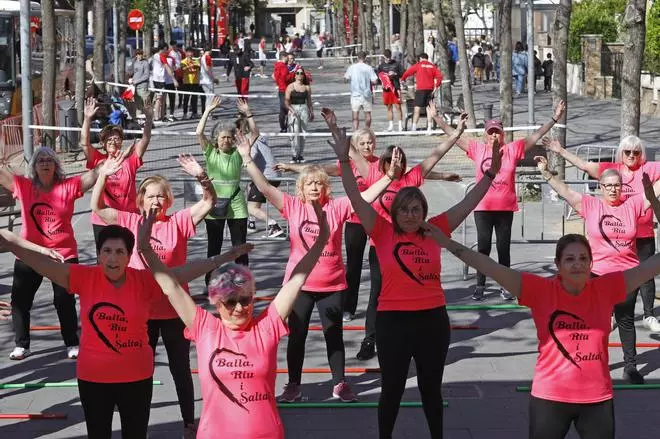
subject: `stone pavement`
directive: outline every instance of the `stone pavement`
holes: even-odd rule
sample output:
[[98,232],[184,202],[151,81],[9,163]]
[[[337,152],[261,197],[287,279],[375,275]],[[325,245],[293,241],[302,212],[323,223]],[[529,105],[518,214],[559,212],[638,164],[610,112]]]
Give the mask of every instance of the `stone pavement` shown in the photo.
[[[528,311],[457,311],[449,313],[453,324],[477,325],[479,330],[454,330],[444,377],[445,393],[449,406],[445,411],[445,437],[451,439],[510,439],[526,437],[528,395],[515,392],[515,386],[530,383],[536,356],[535,332]],[[86,432],[77,390],[73,388],[47,388],[43,389],[0,390],[0,413],[62,412],[69,416],[66,420],[32,421],[0,420],[0,438],[85,438]],[[564,205],[544,199],[544,220],[541,219],[541,202],[527,202],[515,218],[512,263],[517,269],[550,275],[553,269],[554,244],[539,242],[561,237]],[[13,347],[11,322],[1,322],[0,327],[0,382],[55,382],[75,379],[75,363],[66,359],[60,336],[55,332],[34,332],[32,339],[33,356],[21,362],[12,362],[6,357]],[[376,409],[348,408],[338,409],[281,409],[288,438],[358,438],[377,437]],[[584,143],[617,143],[619,103],[613,101],[596,102],[585,98],[569,97],[569,144],[573,146]],[[653,415],[657,390],[616,392],[617,438],[651,438],[660,434],[660,427]],[[150,425],[150,438],[181,438],[180,413],[163,346],[158,347],[154,378],[164,383],[154,388]],[[288,253],[288,241],[259,241],[251,257],[251,268],[255,271],[260,296],[278,291]],[[155,136],[138,178],[157,172],[172,177],[182,177],[173,158],[179,152],[190,151],[200,155],[194,136]],[[438,169],[459,172],[466,181],[460,184],[430,182],[423,186],[433,213],[441,212],[460,199],[473,175],[472,167],[456,148],[438,165]],[[451,255],[443,254],[442,280],[449,304],[470,304],[473,271],[463,280],[461,263]],[[88,193],[77,205],[73,222],[82,263],[94,263],[93,237],[89,221],[89,197]],[[395,433],[396,438],[429,438],[422,409],[401,408]],[[57,325],[49,282],[45,280],[36,298],[31,323],[38,325]],[[315,94],[346,91],[349,86],[340,84],[343,67],[332,68],[328,62],[324,71],[313,70]],[[313,402],[330,400],[331,384],[329,375],[307,374],[302,377],[305,401]],[[378,373],[349,374],[348,380],[362,401],[377,401],[380,386]],[[391,139],[379,139],[379,149],[385,141],[404,144],[410,162],[418,162],[437,138],[402,136]],[[250,100],[262,131],[276,132],[276,100]],[[660,355],[658,349],[640,349],[638,361],[642,372],[649,382],[660,382]],[[321,332],[312,331],[309,336],[305,367],[328,367]],[[346,331],[346,367],[378,367],[376,359],[363,363],[354,358],[362,337],[361,331]],[[0,300],[8,300],[11,288],[13,256],[0,253]],[[308,155],[313,161],[323,162],[334,159],[324,140],[314,139],[308,143]],[[341,124],[350,124],[348,98],[318,98],[322,105],[334,106]],[[358,315],[350,325],[363,325],[369,285],[368,266],[365,259]],[[476,104],[498,101],[496,84],[475,87]],[[198,235],[190,241],[190,259],[206,256],[205,230],[201,226]],[[403,401],[419,401],[415,369],[411,367]],[[610,367],[615,380],[620,380],[622,369],[621,349],[610,349]],[[551,116],[550,95],[538,94],[538,122]],[[644,120],[641,135],[651,142],[660,128],[659,120]],[[285,139],[271,139],[277,159],[288,160],[289,150]],[[526,125],[526,98],[516,99],[516,124]],[[375,105],[374,126],[378,131],[386,126],[383,106]],[[272,81],[253,79],[252,90],[263,93],[272,91]],[[474,221],[469,217],[466,223],[465,243],[475,243]],[[170,130],[193,131],[191,122],[178,122],[165,127]],[[660,341],[639,325],[638,341]],[[279,351],[279,367],[286,367],[286,340],[282,340]],[[182,183],[177,181],[174,185],[177,209],[182,206]],[[486,303],[500,303],[495,284],[491,286]],[[199,387],[195,377],[196,416],[202,411]],[[317,113],[317,120],[311,124],[311,130],[322,131],[324,126]],[[114,416],[114,437],[120,437],[118,416]],[[222,83],[217,91],[234,93],[229,84]],[[286,376],[278,374],[277,391],[286,383]],[[202,281],[191,283],[191,291],[200,292]],[[72,163],[66,166],[72,172],[82,169],[80,165]],[[230,102],[223,104],[230,116],[235,113]],[[579,221],[571,220],[565,226],[579,229]],[[333,182],[334,194],[341,194],[341,184]],[[464,239],[460,228],[454,234],[455,239]],[[196,365],[195,353],[192,349],[191,360]],[[619,341],[615,331],[610,340]],[[315,313],[312,324],[319,324]]]

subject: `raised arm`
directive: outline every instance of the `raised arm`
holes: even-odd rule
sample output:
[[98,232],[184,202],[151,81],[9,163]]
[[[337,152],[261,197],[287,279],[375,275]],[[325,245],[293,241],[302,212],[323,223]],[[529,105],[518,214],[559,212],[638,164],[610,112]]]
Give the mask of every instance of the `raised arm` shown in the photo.
[[211,180],[204,169],[199,164],[191,154],[180,154],[177,160],[185,172],[196,179],[201,186],[203,190],[202,198],[192,206],[190,211],[193,223],[197,225],[207,216],[215,203],[217,196],[216,192]]
[[494,280],[516,297],[520,297],[522,276],[520,272],[499,264],[489,257],[483,254],[476,252],[449,238],[439,229],[433,225],[426,223],[424,227],[430,235],[441,247],[445,248],[465,263]]
[[[435,104],[432,100],[427,107],[429,114],[429,118],[432,118],[436,123],[448,136],[452,136],[456,130],[448,124],[447,124],[442,115],[438,115],[436,109]],[[469,137],[459,137],[456,141],[456,145],[464,151],[467,152],[469,148]]]
[[118,212],[116,209],[108,207],[105,204],[103,195],[105,188],[107,177],[117,172],[121,167],[121,163],[118,158],[116,158],[109,156],[97,169],[99,174],[93,189],[91,199],[91,210],[95,213],[108,225],[117,225]]
[[[367,178],[369,174],[369,163],[359,152],[355,143],[359,139],[353,138],[351,140],[351,148],[349,148],[349,156],[356,168],[358,172],[363,178]],[[335,113],[331,108],[322,108],[322,114],[330,131],[334,136],[339,130]],[[336,173],[330,173],[328,168],[326,171],[330,176],[339,176],[339,170],[337,166],[336,168],[331,170]]]
[[324,248],[330,236],[330,231],[325,212],[323,212],[318,202],[313,202],[314,209],[316,213],[319,226],[319,234],[311,247],[294,268],[288,281],[280,290],[273,302],[278,313],[283,320],[289,316],[296,300],[308,276],[317,263]]
[[[289,172],[300,173],[305,167],[310,165],[300,164],[278,163],[274,166],[275,170],[283,172]],[[335,164],[319,164],[329,176],[340,176],[340,172],[339,167]]]
[[80,146],[82,149],[85,156],[88,167],[90,167],[93,156],[91,148],[90,133],[91,124],[98,109],[97,101],[94,97],[90,97],[85,100],[83,124],[82,125],[80,141]]
[[239,132],[236,134],[236,147],[243,160],[243,165],[246,169],[250,177],[259,190],[276,209],[282,210],[284,206],[284,196],[282,191],[270,184],[261,171],[253,161],[250,155],[250,150],[251,146],[249,141],[245,135]]
[[257,126],[251,110],[246,99],[241,98],[237,98],[237,110],[241,113],[247,118],[249,127],[253,137],[253,142],[257,140],[260,135],[260,132]]
[[558,104],[550,121],[549,121],[536,131],[530,135],[525,138],[525,144],[524,148],[525,152],[526,152],[536,145],[541,138],[562,118],[566,109],[566,104],[562,99]]
[[19,258],[26,264],[43,276],[47,277],[53,282],[68,290],[69,285],[69,264],[64,263],[59,261],[60,258],[53,259],[54,255],[50,252],[47,254],[41,250],[36,250],[33,244],[21,238],[6,230],[0,230],[0,246],[11,252]]
[[546,137],[545,136],[542,140],[543,147],[548,150],[559,155],[579,169],[587,173],[591,177],[595,179],[599,179],[599,164],[585,160],[563,148],[557,139],[552,140]]
[[152,103],[148,102],[143,108],[143,112],[145,115],[145,123],[141,139],[136,143],[135,148],[135,153],[142,159],[150,143],[153,124],[154,113]]
[[581,212],[581,204],[583,196],[582,194],[572,189],[565,183],[552,174],[548,169],[547,159],[545,157],[535,156],[534,158],[537,162],[537,166],[542,176],[559,195],[566,200],[566,202],[579,212]]
[[442,143],[434,148],[426,159],[424,159],[420,165],[425,178],[429,174],[438,162],[457,142],[465,130],[465,126],[468,117],[467,114],[462,114],[458,123],[457,129]]
[[84,193],[91,189],[95,184],[98,178],[99,173],[98,172],[98,167],[89,170],[82,174],[81,179],[81,191]]
[[492,157],[490,169],[485,172],[482,178],[466,195],[462,200],[452,207],[446,212],[450,229],[455,230],[475,208],[490,188],[492,183],[501,167],[502,153],[500,149],[499,141],[494,141],[492,147]]
[[206,108],[204,112],[201,117],[196,130],[196,135],[203,152],[206,148],[212,142],[208,139],[204,133],[205,128],[209,117],[212,111],[219,107],[222,101],[219,96],[214,96],[210,104]]

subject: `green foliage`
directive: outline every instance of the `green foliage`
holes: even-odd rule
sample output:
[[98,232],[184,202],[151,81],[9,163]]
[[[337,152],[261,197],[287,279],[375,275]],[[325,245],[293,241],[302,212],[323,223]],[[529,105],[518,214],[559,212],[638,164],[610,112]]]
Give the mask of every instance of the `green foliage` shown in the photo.
[[644,70],[647,70],[653,73],[660,74],[660,0],[656,0],[651,9],[647,11],[646,36],[646,44],[644,58]]
[[598,34],[603,35],[603,42],[610,42],[616,41],[619,35],[619,24],[618,17],[623,13],[626,4],[626,0],[584,0],[580,2],[573,2],[569,34],[569,45],[568,56],[569,62],[577,63],[581,61],[581,35],[590,34]]
[[159,7],[159,0],[131,0],[130,2],[129,9],[138,9],[142,11],[145,17],[145,28],[150,28],[156,24],[158,19]]

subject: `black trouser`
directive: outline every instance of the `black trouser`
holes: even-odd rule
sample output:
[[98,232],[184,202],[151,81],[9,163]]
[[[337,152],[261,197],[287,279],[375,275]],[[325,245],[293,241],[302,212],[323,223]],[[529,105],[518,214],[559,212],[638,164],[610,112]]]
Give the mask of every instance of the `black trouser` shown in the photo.
[[[496,245],[499,264],[510,267],[510,249],[513,215],[513,211],[475,211],[474,216],[477,233],[477,247],[479,252],[488,256],[490,255],[492,243],[492,234],[494,228],[496,236]],[[477,271],[477,286],[485,286],[485,275]]]
[[[36,293],[44,277],[20,260],[16,258],[14,266],[11,300],[12,312],[12,321],[15,334],[15,343],[17,347],[29,349],[30,345],[30,313]],[[78,330],[78,320],[75,296],[59,285],[52,283],[53,291],[53,301],[61,327],[60,331],[66,347],[79,345]],[[64,261],[68,263],[78,263],[77,257]]]
[[279,100],[279,124],[281,130],[288,130],[288,110],[285,106],[285,92],[278,92]]
[[363,265],[364,251],[367,241],[367,235],[363,226],[359,223],[346,222],[344,233],[346,253],[346,279],[348,287],[344,294],[343,305],[343,310],[352,314],[356,313],[361,280],[362,267]]
[[[175,108],[176,104],[176,93],[170,92],[167,93],[167,98],[169,101],[169,111],[170,115],[173,115],[174,113]],[[172,84],[168,84],[166,83],[164,88],[167,90],[176,90],[176,87]],[[164,106],[163,113],[164,114],[166,113],[165,108]],[[163,105],[165,105],[165,99],[163,99]]]
[[449,78],[451,82],[451,85],[453,85],[455,81],[455,74],[456,66],[456,62],[450,59],[449,62]]
[[370,245],[369,254],[369,260],[371,284],[370,293],[365,322],[365,336],[364,341],[369,341],[374,342],[376,338],[376,326],[378,299],[381,291],[382,283],[382,278],[378,259],[375,247]]
[[305,352],[305,343],[312,313],[315,303],[321,320],[326,344],[327,355],[332,375],[334,385],[344,380],[345,358],[345,353],[343,337],[342,306],[342,292],[318,293],[302,291],[296,301],[288,321],[290,332],[287,347],[287,364],[290,383],[300,384]]
[[152,320],[148,320],[148,329],[149,343],[155,353],[156,346],[160,335],[162,335],[163,341],[167,354],[169,368],[174,381],[184,425],[193,424],[195,419],[194,414],[194,391],[191,371],[189,354],[190,350],[190,341],[184,337],[184,332],[185,326],[181,319],[175,317],[174,319]]
[[91,439],[110,439],[112,435],[112,422],[115,404],[118,408],[121,421],[122,439],[146,439],[148,427],[153,387],[152,377],[141,381],[121,383],[105,383],[91,382],[78,379],[78,385],[81,402],[84,412],[87,429],[87,437]]
[[[654,315],[653,308],[654,310],[655,293],[656,289],[654,277],[652,277],[647,281],[641,285],[640,290],[643,306],[644,318]],[[647,237],[645,238],[637,238],[636,241],[637,255],[640,263],[643,262],[655,254],[656,250],[655,245],[655,237]]]
[[544,90],[547,91],[551,91],[552,79],[552,77],[550,76],[544,76]]
[[442,307],[419,311],[379,311],[376,319],[377,333],[377,350],[382,380],[378,411],[379,438],[384,439],[391,439],[400,403],[405,387],[411,359],[414,358],[417,372],[417,380],[423,407],[432,438],[438,439],[443,437],[443,412],[442,383],[444,368],[450,340],[450,326],[446,307]]
[[613,400],[611,399],[602,402],[583,404],[558,402],[538,398],[530,396],[529,413],[530,420],[529,429],[529,439],[564,439],[573,422],[581,439],[613,439],[615,428]]
[[[237,246],[246,242],[247,234],[247,218],[241,218],[239,219],[205,219],[208,245],[207,252],[207,257],[211,257],[221,253],[223,244],[225,221],[229,228],[231,238],[232,246]],[[248,255],[244,254],[234,261],[247,266],[249,262]],[[207,285],[210,278],[210,273],[206,273],[205,280]]]
[[[198,95],[183,94],[183,112],[185,116],[188,112],[189,101],[190,102],[191,114],[198,114]],[[188,92],[194,92],[199,93],[203,92],[199,84],[182,84],[182,90]]]

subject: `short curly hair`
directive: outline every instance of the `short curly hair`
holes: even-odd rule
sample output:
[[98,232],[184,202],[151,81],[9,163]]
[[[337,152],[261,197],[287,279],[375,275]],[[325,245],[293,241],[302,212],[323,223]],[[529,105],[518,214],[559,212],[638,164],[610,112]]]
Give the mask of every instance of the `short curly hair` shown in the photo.
[[209,302],[214,305],[220,302],[225,302],[230,296],[254,296],[256,292],[256,281],[253,274],[249,268],[244,265],[233,263],[228,263],[223,265],[212,273],[208,286],[208,294]]

